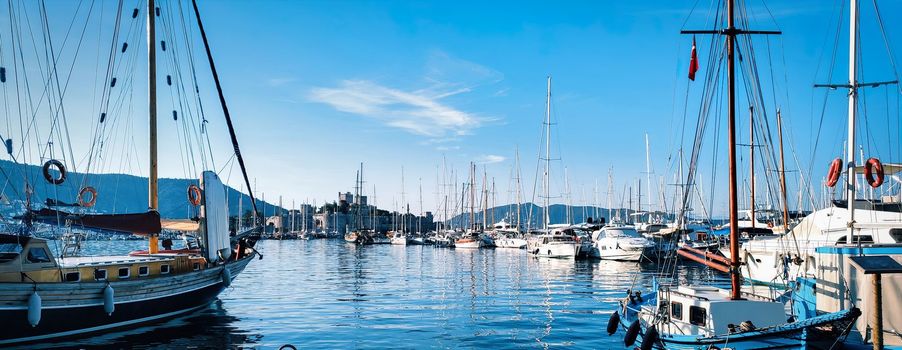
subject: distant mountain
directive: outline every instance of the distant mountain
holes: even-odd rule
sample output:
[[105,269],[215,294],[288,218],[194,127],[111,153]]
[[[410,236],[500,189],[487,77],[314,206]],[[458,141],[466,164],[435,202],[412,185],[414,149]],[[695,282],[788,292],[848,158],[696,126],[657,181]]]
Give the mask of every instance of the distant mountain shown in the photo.
[[[594,221],[598,221],[598,218],[603,218],[609,222],[608,213],[608,209],[599,207],[589,206],[573,206],[571,212],[572,218],[569,222],[574,224],[586,222],[588,218],[593,218]],[[524,228],[528,222],[530,227],[539,227],[544,219],[544,212],[541,206],[531,203],[526,203],[521,205],[520,214]],[[487,221],[492,224],[503,219],[510,223],[516,223],[517,212],[517,208],[515,204],[499,206],[487,210]],[[555,224],[568,223],[567,216],[568,205],[559,204],[552,204],[549,211],[551,224]],[[452,224],[456,227],[466,227],[469,219],[469,212],[457,215],[452,218]],[[627,220],[629,215],[632,211],[625,209],[612,209],[612,216],[617,217],[619,210],[620,219]],[[479,223],[483,223],[483,212],[480,210],[475,213],[475,222]]]
[[[86,174],[69,172],[66,181],[60,185],[52,185],[43,178],[41,167],[32,165],[17,165],[9,161],[0,160],[0,193],[2,206],[10,207],[6,202],[24,201],[25,178],[32,185],[34,192],[31,201],[43,203],[48,199],[69,203],[77,202],[78,191],[84,186],[94,187],[98,192],[96,204],[93,209],[101,213],[129,213],[146,211],[148,198],[147,178],[124,174]],[[194,209],[189,203],[187,197],[187,189],[190,184],[199,184],[197,179],[180,179],[164,178],[159,180],[159,195],[160,213],[163,218],[188,218],[194,216]],[[251,210],[251,202],[249,196],[240,193],[231,187],[227,187],[227,192],[230,215],[238,215],[239,198],[242,198],[244,211]],[[258,199],[258,210],[264,210],[268,216],[276,212],[278,206],[263,202]]]

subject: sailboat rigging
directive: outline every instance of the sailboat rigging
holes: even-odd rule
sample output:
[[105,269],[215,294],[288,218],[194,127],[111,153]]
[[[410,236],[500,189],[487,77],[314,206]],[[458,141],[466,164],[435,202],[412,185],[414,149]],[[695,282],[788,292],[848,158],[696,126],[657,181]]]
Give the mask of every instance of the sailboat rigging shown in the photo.
[[[154,0],[148,0],[144,9],[134,9],[133,21],[141,11],[146,18],[148,79],[149,162],[147,187],[148,211],[140,213],[89,213],[87,209],[98,201],[97,191],[91,186],[91,198],[65,211],[58,209],[60,200],[48,198],[44,207],[33,209],[29,193],[26,197],[25,214],[19,217],[26,228],[43,223],[64,228],[69,234],[73,228],[114,231],[148,236],[148,250],[133,252],[127,256],[74,256],[80,250],[66,247],[60,257],[53,257],[46,240],[13,232],[0,234],[0,243],[13,250],[0,259],[0,303],[9,306],[0,311],[0,325],[4,330],[0,344],[11,344],[49,339],[117,328],[169,318],[209,305],[258,254],[254,248],[259,230],[256,220],[251,230],[230,234],[227,195],[224,185],[215,171],[202,171],[198,186],[191,184],[188,189],[189,203],[198,214],[194,220],[161,219],[159,190],[157,108],[157,46],[166,51],[165,41],[156,39],[156,19],[161,11]],[[217,90],[234,151],[256,214],[256,204],[230,115],[225,100],[196,1],[192,1],[195,15]],[[167,239],[160,250],[159,234],[164,230],[181,231],[198,239],[184,248],[173,250]],[[64,176],[48,179],[50,186],[61,186]],[[58,172],[64,175],[63,162],[51,159],[50,164],[58,164]],[[107,121],[107,113],[101,113],[99,123]],[[122,53],[126,53],[127,43],[122,45]],[[108,86],[116,86],[114,76]]]

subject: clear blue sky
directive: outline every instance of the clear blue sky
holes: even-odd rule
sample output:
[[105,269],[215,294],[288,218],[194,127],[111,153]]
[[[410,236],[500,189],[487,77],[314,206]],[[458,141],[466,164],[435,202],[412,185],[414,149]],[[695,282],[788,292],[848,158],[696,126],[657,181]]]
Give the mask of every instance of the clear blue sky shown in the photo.
[[[546,75],[553,76],[554,154],[564,160],[554,165],[555,192],[562,192],[562,166],[568,167],[574,203],[594,202],[592,190],[598,180],[600,203],[605,205],[608,169],[613,168],[615,205],[620,205],[625,186],[645,176],[645,132],[651,140],[651,158],[655,176],[673,184],[676,150],[683,141],[690,148],[690,133],[681,141],[684,101],[688,101],[688,119],[694,124],[704,77],[689,85],[686,76],[692,37],[679,34],[680,29],[710,28],[708,3],[700,4],[690,16],[693,1],[548,2],[420,1],[200,1],[201,10],[250,172],[268,201],[281,194],[287,207],[293,200],[334,200],[338,191],[353,191],[355,169],[364,161],[367,191],[375,184],[378,204],[389,208],[393,199],[400,199],[401,166],[405,167],[406,192],[415,209],[417,178],[422,178],[427,211],[434,208],[436,170],[444,155],[465,182],[467,162],[476,161],[496,178],[499,204],[506,201],[515,150],[519,146],[526,200],[531,200],[544,113]],[[830,159],[840,152],[844,138],[846,109],[843,91],[830,94],[816,155],[813,151],[825,92],[810,87],[825,80],[832,69],[834,83],[846,81],[847,19],[836,18],[842,1],[791,1],[766,3],[751,1],[748,7],[755,29],[779,29],[785,33],[779,37],[758,41],[756,55],[764,84],[769,108],[778,105],[784,110],[787,138],[800,162],[788,161],[790,170],[813,168],[813,181],[819,184]],[[876,88],[869,94],[869,151],[888,161],[899,158],[898,88]],[[862,3],[862,30],[866,80],[895,80],[874,16],[872,2]],[[880,5],[897,62],[902,6],[899,1],[881,1]],[[714,215],[724,214],[726,177],[720,176],[715,190]],[[697,37],[703,75],[712,43],[709,37]],[[163,176],[182,177],[182,165],[176,161],[161,166]],[[220,125],[211,125],[221,152],[228,152],[227,137]],[[215,124],[221,124],[210,83],[207,110]],[[711,155],[702,156],[702,184],[710,184]],[[837,23],[841,23],[836,62],[829,67]],[[747,138],[746,107],[740,107],[740,137]],[[726,143],[721,130],[708,132],[708,150],[713,142]],[[791,179],[789,192],[798,192],[797,182]],[[238,187],[237,168],[229,182]],[[162,98],[161,110],[172,109]]]

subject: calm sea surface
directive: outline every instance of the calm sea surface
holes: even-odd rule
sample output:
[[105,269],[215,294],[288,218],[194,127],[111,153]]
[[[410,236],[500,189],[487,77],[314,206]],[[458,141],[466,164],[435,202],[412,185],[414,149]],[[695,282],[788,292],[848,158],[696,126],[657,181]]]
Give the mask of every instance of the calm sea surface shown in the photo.
[[[259,241],[257,248],[265,258],[253,262],[210,307],[171,321],[131,330],[52,344],[38,344],[39,348],[50,347],[178,349],[183,348],[244,348],[277,349],[287,343],[299,348],[381,349],[464,348],[554,348],[593,349],[622,348],[622,334],[609,337],[605,331],[608,317],[630,285],[649,287],[658,265],[599,261],[579,261],[531,257],[521,250],[495,249],[472,250],[437,248],[426,246],[352,246],[340,240],[278,241]],[[122,253],[144,247],[144,241],[90,241],[83,253]],[[714,280],[720,277],[699,266],[679,266],[676,273],[682,281]]]

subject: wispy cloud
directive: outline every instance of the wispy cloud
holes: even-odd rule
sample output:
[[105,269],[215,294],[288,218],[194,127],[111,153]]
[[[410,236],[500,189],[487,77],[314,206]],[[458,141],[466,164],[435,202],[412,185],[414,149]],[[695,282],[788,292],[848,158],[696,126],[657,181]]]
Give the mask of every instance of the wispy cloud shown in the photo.
[[382,121],[387,125],[420,135],[436,138],[465,135],[475,128],[481,126],[484,120],[477,116],[442,103],[441,99],[449,94],[431,95],[423,91],[405,91],[380,85],[372,81],[360,80],[347,80],[340,83],[338,87],[330,88],[313,88],[308,97],[313,101],[327,104],[340,111],[377,119]]
[[276,77],[274,78],[270,78],[266,80],[266,84],[272,87],[278,87],[283,86],[289,83],[296,81],[296,78],[290,77]]
[[497,155],[483,155],[477,158],[477,162],[483,164],[488,164],[499,163],[504,161],[507,159],[503,156]]
[[426,64],[426,71],[421,80],[426,82],[425,87],[411,88],[388,86],[372,80],[352,79],[340,81],[336,87],[318,87],[311,89],[307,95],[308,100],[329,105],[337,110],[377,120],[388,126],[414,134],[428,137],[432,141],[445,142],[470,134],[475,129],[494,119],[459,109],[447,101],[450,97],[470,93],[479,86],[496,83],[503,80],[503,75],[491,69],[472,62],[454,58],[440,51],[435,51],[429,54]]

